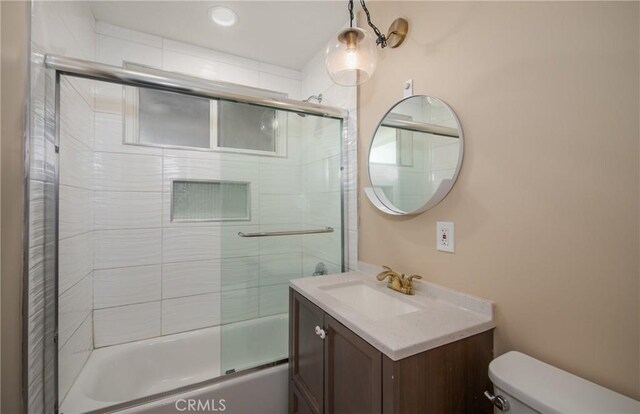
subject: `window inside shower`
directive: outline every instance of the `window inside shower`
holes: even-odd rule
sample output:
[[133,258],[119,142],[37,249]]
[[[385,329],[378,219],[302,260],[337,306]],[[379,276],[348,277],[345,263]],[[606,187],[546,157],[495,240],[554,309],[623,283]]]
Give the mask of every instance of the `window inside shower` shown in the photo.
[[124,140],[126,144],[203,150],[223,152],[232,152],[257,155],[286,157],[288,123],[284,112],[267,107],[238,102],[210,99],[167,91],[132,87],[125,87],[125,131]]
[[[64,413],[98,409],[259,367],[281,362],[288,357],[288,283],[291,278],[312,277],[321,263],[326,274],[344,270],[342,164],[343,120],[301,114],[248,104],[61,76],[60,93],[59,181],[58,332],[58,398]],[[89,383],[97,370],[109,376],[99,364],[112,357],[109,370],[125,384],[118,370],[137,363],[119,358],[129,352],[133,354],[144,345],[147,360],[163,372],[162,380],[147,388],[140,384],[154,379],[143,378],[115,393],[87,396],[81,385]],[[88,103],[82,93],[89,88],[96,91],[95,104]],[[270,232],[295,233],[273,237],[259,237]],[[306,230],[330,229],[323,233],[304,234]],[[137,96],[137,104],[131,107],[130,92]]]

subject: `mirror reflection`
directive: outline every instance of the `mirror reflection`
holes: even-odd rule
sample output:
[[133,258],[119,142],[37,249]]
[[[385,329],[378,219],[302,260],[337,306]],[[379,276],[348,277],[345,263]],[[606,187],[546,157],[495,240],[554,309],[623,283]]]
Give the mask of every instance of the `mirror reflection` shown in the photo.
[[369,152],[369,172],[371,187],[367,193],[375,197],[374,204],[384,206],[394,214],[415,214],[426,210],[441,201],[451,188],[460,168],[463,150],[462,132],[457,119],[450,107],[437,98],[426,96],[412,96],[400,102],[387,113],[376,130]]

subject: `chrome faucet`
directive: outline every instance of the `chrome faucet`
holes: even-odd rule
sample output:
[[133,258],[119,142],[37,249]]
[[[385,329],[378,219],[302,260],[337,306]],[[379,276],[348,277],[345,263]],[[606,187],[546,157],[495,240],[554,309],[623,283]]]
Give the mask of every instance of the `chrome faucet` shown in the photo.
[[387,266],[383,266],[384,271],[377,275],[377,279],[380,281],[386,280],[384,279],[389,278],[387,286],[389,288],[407,295],[414,295],[413,279],[422,279],[422,277],[418,275],[412,275],[406,276],[402,274],[397,273]]

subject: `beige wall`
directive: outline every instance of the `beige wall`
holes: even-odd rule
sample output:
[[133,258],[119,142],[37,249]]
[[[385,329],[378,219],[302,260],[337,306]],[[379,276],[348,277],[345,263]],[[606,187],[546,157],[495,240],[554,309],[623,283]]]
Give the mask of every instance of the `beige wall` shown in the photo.
[[28,2],[1,1],[0,5],[1,9],[1,106],[1,183],[2,200],[0,225],[2,229],[1,242],[2,247],[1,254],[1,373],[2,397],[0,411],[4,413],[18,413],[22,412],[21,393],[21,342],[22,335],[21,308],[23,198],[24,172],[23,168],[24,116],[25,111],[28,52]]
[[[359,88],[360,174],[360,260],[377,264],[387,264],[402,272],[423,274],[430,281],[490,299],[497,304],[496,354],[517,349],[632,397],[640,399],[639,318],[639,164],[639,3],[515,2],[442,3],[438,2],[377,2],[370,5],[374,22],[385,29],[395,17],[406,16],[412,24],[406,44],[395,50],[385,50],[374,78]],[[432,210],[413,218],[392,218],[376,211],[361,191],[366,179],[366,152],[375,127],[387,108],[402,96],[402,81],[413,78],[416,94],[429,94],[442,98],[454,108],[460,118],[466,138],[465,158],[459,179],[449,196]],[[456,254],[435,251],[435,221],[454,220],[456,227]]]

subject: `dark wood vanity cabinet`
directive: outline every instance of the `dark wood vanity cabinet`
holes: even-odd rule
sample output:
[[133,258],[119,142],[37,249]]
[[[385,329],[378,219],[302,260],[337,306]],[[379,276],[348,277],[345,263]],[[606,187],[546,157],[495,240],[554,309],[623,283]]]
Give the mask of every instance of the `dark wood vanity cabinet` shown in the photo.
[[[290,300],[290,413],[368,413],[381,412],[381,389],[382,355],[379,351],[296,292],[291,289]],[[323,340],[316,332],[316,327],[324,330],[326,336]]]
[[[328,413],[341,414],[394,413],[399,414],[458,414],[492,413],[492,406],[483,396],[484,390],[490,390],[491,384],[488,377],[488,366],[493,354],[493,339],[492,330],[479,334],[397,361],[393,361],[297,292],[290,288],[289,413],[312,414]],[[324,331],[324,339],[316,331],[316,327]]]
[[324,327],[324,312],[300,295],[290,290],[289,347],[290,374],[289,411],[293,413],[324,413],[324,343],[315,332],[315,326]]

